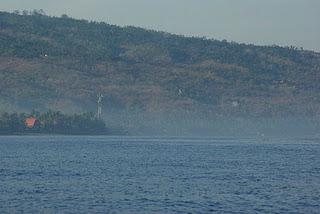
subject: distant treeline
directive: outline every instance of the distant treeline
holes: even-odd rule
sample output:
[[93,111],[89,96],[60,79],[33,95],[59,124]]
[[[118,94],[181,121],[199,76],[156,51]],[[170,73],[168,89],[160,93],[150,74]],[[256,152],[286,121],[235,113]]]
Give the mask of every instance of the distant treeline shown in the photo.
[[17,134],[39,133],[40,134],[107,134],[105,122],[99,119],[92,113],[87,113],[68,115],[64,114],[60,112],[49,111],[44,113],[37,112],[27,113],[2,113],[0,117],[0,134],[4,135]]

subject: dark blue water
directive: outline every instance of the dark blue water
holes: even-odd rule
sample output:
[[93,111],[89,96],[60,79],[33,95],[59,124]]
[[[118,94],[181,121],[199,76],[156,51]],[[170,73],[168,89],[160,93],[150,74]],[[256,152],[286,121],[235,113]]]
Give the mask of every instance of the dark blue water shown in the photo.
[[320,141],[315,139],[295,140],[282,140],[276,139],[265,141],[250,139],[206,139],[146,138],[84,137],[0,137],[0,213],[191,213],[320,213]]

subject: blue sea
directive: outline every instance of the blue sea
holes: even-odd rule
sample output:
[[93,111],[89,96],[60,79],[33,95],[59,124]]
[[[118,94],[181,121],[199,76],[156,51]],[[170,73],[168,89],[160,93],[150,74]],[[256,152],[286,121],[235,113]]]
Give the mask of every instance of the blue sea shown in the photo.
[[256,139],[218,138],[173,138],[131,137],[89,137],[59,136],[49,137],[45,136],[31,137],[16,136],[18,137],[0,137],[0,213],[148,213],[289,213],[320,213],[320,139]]

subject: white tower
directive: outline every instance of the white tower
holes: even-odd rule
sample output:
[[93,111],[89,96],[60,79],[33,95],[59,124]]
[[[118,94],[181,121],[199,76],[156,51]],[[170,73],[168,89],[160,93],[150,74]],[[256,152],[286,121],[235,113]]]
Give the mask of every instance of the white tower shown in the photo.
[[102,94],[98,94],[97,97],[98,98],[97,103],[97,118],[100,119],[102,118],[102,102],[103,96]]

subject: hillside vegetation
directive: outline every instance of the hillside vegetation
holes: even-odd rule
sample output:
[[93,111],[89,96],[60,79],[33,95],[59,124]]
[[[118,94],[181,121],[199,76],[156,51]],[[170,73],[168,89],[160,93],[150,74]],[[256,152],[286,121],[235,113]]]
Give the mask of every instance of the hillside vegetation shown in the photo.
[[147,112],[170,111],[175,108],[187,111],[204,111],[219,115],[240,115],[263,116],[286,115],[312,115],[320,112],[320,54],[291,47],[267,46],[259,46],[201,38],[192,38],[133,27],[120,27],[103,23],[72,19],[65,15],[61,17],[50,17],[38,12],[20,14],[0,12],[0,110],[44,110],[49,109],[67,111],[85,111],[95,109],[96,94],[101,93],[105,96],[104,105],[106,109],[117,109],[125,111],[137,109]]

